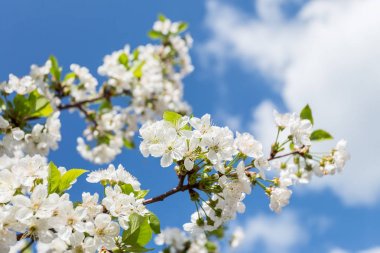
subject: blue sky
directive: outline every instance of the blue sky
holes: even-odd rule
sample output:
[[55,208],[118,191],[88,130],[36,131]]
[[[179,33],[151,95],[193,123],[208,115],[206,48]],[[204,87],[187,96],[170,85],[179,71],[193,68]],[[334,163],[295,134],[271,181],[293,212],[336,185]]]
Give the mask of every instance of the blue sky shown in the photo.
[[[28,1],[15,0],[0,2],[0,80],[7,80],[9,72],[18,75],[28,74],[31,63],[41,64],[53,53],[66,70],[72,62],[87,66],[94,75],[104,55],[130,44],[132,47],[149,42],[146,33],[160,12],[172,19],[187,21],[195,42],[192,54],[195,70],[185,81],[185,98],[191,105],[195,115],[212,114],[216,124],[226,124],[237,130],[254,132],[258,138],[268,142],[273,135],[270,126],[272,109],[298,111],[305,103],[310,103],[320,125],[339,137],[348,138],[353,159],[343,175],[297,189],[288,208],[278,216],[269,211],[267,199],[258,188],[246,200],[247,212],[230,225],[240,225],[251,235],[239,252],[375,252],[380,243],[380,220],[378,216],[380,205],[380,175],[372,158],[380,152],[379,139],[375,134],[375,127],[379,120],[372,117],[380,113],[378,73],[380,51],[378,47],[380,36],[376,34],[380,19],[374,10],[380,7],[377,0],[356,0],[304,1],[297,0],[217,1],[88,1],[61,0],[52,2],[40,0]],[[157,159],[146,159],[136,150],[126,151],[115,160],[115,164],[121,163],[141,181],[143,187],[150,189],[152,196],[173,187],[177,181],[172,169],[161,169]],[[83,160],[76,151],[76,138],[81,135],[84,125],[77,114],[64,112],[62,116],[62,140],[58,151],[52,152],[50,158],[60,166],[96,169],[100,167]],[[179,194],[149,207],[159,215],[163,226],[180,226],[189,220],[193,207],[185,194]],[[84,190],[95,191],[96,187],[81,180],[72,191],[74,199]]]

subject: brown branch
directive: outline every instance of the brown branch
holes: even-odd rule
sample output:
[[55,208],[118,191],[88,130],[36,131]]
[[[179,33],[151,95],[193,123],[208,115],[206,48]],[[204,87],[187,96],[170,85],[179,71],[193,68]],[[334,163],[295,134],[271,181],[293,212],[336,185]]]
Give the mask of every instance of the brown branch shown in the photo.
[[[179,177],[179,181],[178,186],[160,195],[145,200],[143,203],[145,205],[151,204],[160,201],[162,201],[168,197],[179,192],[183,192],[184,191],[194,189],[199,187],[199,184],[189,185],[191,184],[183,185],[184,180],[186,176],[180,175]],[[289,153],[282,155],[270,158],[267,160],[269,161],[277,159],[296,154],[303,154],[299,151],[294,151]],[[251,164],[246,167],[247,171],[255,166]],[[232,175],[234,174],[229,174]]]
[[97,102],[99,100],[106,98],[105,96],[101,95],[101,96],[85,100],[79,101],[74,103],[63,105],[58,105],[58,109],[60,110],[64,110],[72,108],[78,108],[85,104],[90,103]]
[[269,161],[281,158],[288,156],[297,154],[301,155],[303,154],[299,151],[295,151],[282,155],[269,158],[268,161]]
[[147,199],[142,203],[145,205],[151,204],[159,201],[163,201],[166,198],[176,193],[200,187],[199,186],[198,184],[190,185],[191,184],[183,185],[181,187],[180,183],[178,186],[162,194],[155,197],[149,198],[151,199]]
[[77,107],[79,108],[78,109],[85,115],[85,117],[93,123],[95,127],[98,125],[97,121],[92,117],[91,116],[89,112],[81,105]]

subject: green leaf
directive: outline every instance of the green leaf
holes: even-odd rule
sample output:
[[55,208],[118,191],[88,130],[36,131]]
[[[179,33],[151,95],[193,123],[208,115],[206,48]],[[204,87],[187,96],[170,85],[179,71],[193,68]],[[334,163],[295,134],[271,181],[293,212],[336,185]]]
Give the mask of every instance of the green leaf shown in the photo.
[[3,99],[1,97],[0,100],[0,108],[1,110],[4,105],[5,104]]
[[128,230],[124,231],[123,236],[123,241],[126,240],[131,237],[131,235],[135,233],[139,228],[144,221],[144,217],[139,215],[135,213],[134,213],[129,216],[129,226]]
[[216,252],[217,248],[216,244],[210,241],[207,241],[205,245],[205,246],[210,253],[212,252]]
[[137,78],[141,78],[142,74],[142,67],[144,66],[145,62],[146,61],[142,61],[136,65],[132,68],[133,75]]
[[189,25],[185,22],[181,22],[179,25],[178,30],[179,34],[180,33],[184,31],[187,30],[188,26]]
[[140,53],[138,48],[137,48],[133,51],[132,56],[133,54],[133,60],[137,60],[139,55],[139,53]]
[[[169,111],[165,111],[163,115],[163,119],[168,122],[172,123],[175,126],[177,126],[177,122],[183,117],[182,115],[175,112]],[[182,130],[191,130],[191,128],[189,124],[185,124],[181,129]]]
[[49,165],[48,176],[47,181],[48,179],[48,193],[50,194],[58,191],[58,190],[60,183],[61,178],[61,174],[56,165],[52,162],[50,162]]
[[154,30],[150,30],[148,33],[148,37],[155,40],[156,39],[162,39],[163,37],[162,33]]
[[131,184],[127,184],[124,183],[120,184],[119,185],[121,189],[124,194],[128,194],[129,195],[130,193],[134,193],[134,190]]
[[112,109],[112,103],[106,99],[104,99],[102,103],[101,103],[99,107],[99,111],[108,110]]
[[133,149],[135,146],[133,141],[131,140],[129,140],[125,138],[123,138],[124,146],[129,149]]
[[50,116],[53,112],[54,111],[51,105],[49,100],[45,97],[39,94],[37,90],[35,90],[29,95],[29,99],[31,107],[31,117],[46,117]]
[[59,192],[62,193],[67,190],[76,179],[84,173],[88,171],[87,170],[81,169],[73,169],[66,171],[67,172],[62,175],[59,185]]
[[71,73],[66,74],[63,81],[67,81],[67,80],[76,78],[76,74],[73,72],[69,72]]
[[149,219],[149,223],[152,230],[155,234],[159,234],[161,232],[160,227],[160,221],[158,217],[152,212],[150,212],[148,217]]
[[309,105],[306,105],[302,110],[300,114],[301,119],[305,119],[310,120],[311,123],[314,124],[311,108],[310,109]]
[[135,191],[135,196],[137,199],[144,198],[149,192],[149,190],[141,190],[139,191]]
[[164,120],[173,124],[176,125],[177,121],[182,118],[182,115],[178,114],[178,113],[170,111],[165,111],[163,114],[163,118]]
[[119,63],[126,67],[128,69],[129,66],[129,62],[128,55],[124,53],[122,53],[119,57],[118,59]]
[[57,60],[53,55],[51,56],[50,57],[51,64],[51,68],[50,70],[51,74],[54,78],[54,80],[59,82],[61,79],[60,80],[61,74],[61,68],[60,68]]
[[151,240],[152,236],[152,230],[149,223],[148,219],[150,218],[146,217],[145,217],[141,225],[140,224],[138,239],[137,238],[137,243],[141,246],[145,246]]
[[123,232],[122,238],[124,243],[133,247],[136,246],[144,246],[151,240],[152,236],[152,230],[149,223],[149,219],[150,218],[141,216],[135,213],[134,213],[130,215],[129,220],[129,228]]
[[29,114],[32,109],[29,100],[22,95],[17,94],[14,98],[13,101],[15,110],[17,114],[21,116],[25,116],[29,115]]
[[329,140],[333,139],[333,136],[329,133],[321,129],[319,129],[314,131],[313,131],[310,137],[310,140],[315,141],[320,141]]
[[164,21],[167,19],[165,15],[161,14],[158,15],[158,20],[163,22]]

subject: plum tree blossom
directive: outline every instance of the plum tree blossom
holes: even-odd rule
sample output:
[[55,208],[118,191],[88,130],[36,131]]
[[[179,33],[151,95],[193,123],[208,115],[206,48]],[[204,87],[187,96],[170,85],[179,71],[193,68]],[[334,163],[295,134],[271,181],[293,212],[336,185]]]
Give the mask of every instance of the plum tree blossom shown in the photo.
[[[270,210],[278,213],[289,204],[294,185],[310,183],[314,176],[323,177],[342,172],[346,163],[350,158],[346,141],[342,140],[327,152],[313,153],[313,142],[333,139],[331,134],[321,129],[315,129],[311,108],[307,104],[300,113],[273,113],[277,131],[275,140],[269,151],[250,133],[234,133],[227,127],[213,124],[210,113],[199,117],[192,115],[190,107],[183,99],[183,88],[182,79],[193,70],[189,53],[192,42],[190,35],[184,33],[187,27],[185,22],[172,22],[161,14],[149,34],[150,38],[158,42],[131,48],[127,45],[122,49],[105,56],[97,73],[106,79],[101,85],[86,67],[71,63],[69,73],[64,73],[56,58],[52,56],[42,66],[32,65],[29,75],[23,77],[9,76],[9,80],[0,84],[0,252],[24,252],[35,248],[40,252],[115,252],[145,252],[154,250],[146,247],[153,237],[164,253],[191,252],[211,253],[219,251],[218,240],[223,238],[227,223],[246,211],[244,200],[257,190],[267,196]],[[134,148],[139,134],[139,149],[143,157],[151,156],[160,159],[161,168],[172,168],[178,179],[176,186],[161,194],[147,197],[149,193],[133,175],[122,165],[115,166],[110,164],[101,169],[91,172],[84,169],[66,169],[48,161],[49,151],[58,149],[61,138],[61,114],[63,110],[78,111],[87,124],[82,137],[78,137],[77,151],[86,159],[96,164],[109,163],[122,152],[123,147]],[[180,192],[186,192],[194,207],[194,211],[182,228],[168,228],[161,230],[160,219],[147,207]],[[105,190],[100,193],[83,192],[81,200],[73,201],[69,191],[83,174],[87,174],[87,183],[97,184]],[[244,235],[237,229],[230,241],[231,248],[236,248]]]

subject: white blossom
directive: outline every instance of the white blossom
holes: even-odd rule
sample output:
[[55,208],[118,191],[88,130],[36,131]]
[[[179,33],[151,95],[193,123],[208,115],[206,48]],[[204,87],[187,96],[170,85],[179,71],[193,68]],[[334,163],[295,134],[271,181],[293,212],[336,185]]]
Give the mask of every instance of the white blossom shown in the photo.
[[287,205],[288,205],[289,201],[290,196],[291,198],[292,191],[286,188],[282,188],[276,187],[271,189],[270,198],[270,205],[269,205],[271,210],[277,213],[281,212],[282,208]]
[[235,140],[235,144],[238,150],[245,155],[253,158],[257,158],[262,156],[264,155],[263,150],[262,144],[256,140],[255,140],[253,136],[248,133],[246,133],[240,134],[238,131],[236,134],[237,136]]

